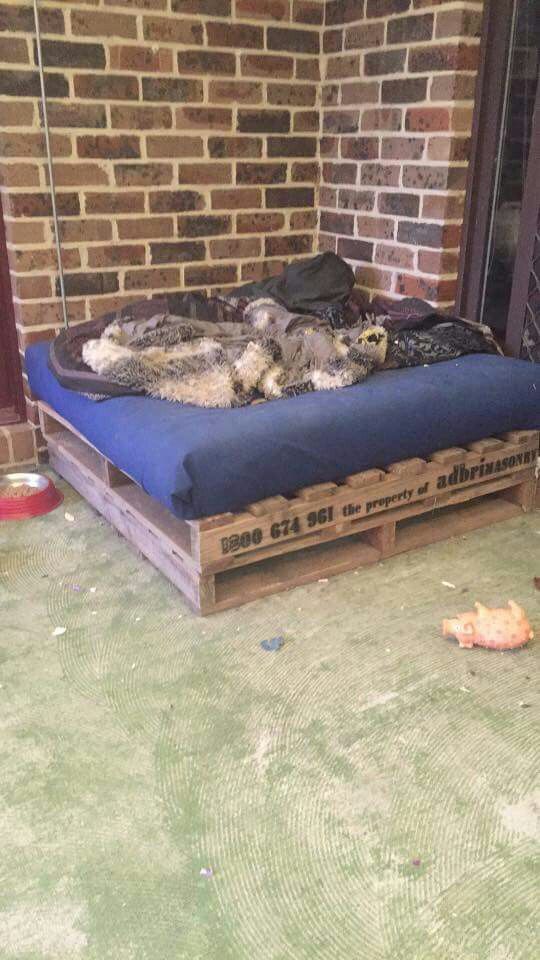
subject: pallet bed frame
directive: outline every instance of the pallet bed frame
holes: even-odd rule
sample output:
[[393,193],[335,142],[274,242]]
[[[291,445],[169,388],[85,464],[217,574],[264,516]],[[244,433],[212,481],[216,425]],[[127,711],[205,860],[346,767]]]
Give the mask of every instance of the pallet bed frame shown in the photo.
[[50,465],[151,562],[178,587],[193,610],[203,615],[235,607],[260,597],[366,565],[394,555],[509,518],[534,507],[539,431],[518,431],[435,452],[427,460],[413,458],[351,475],[336,483],[323,483],[297,490],[292,496],[275,496],[250,505],[238,513],[225,513],[198,520],[179,520],[97,450],[74,427],[45,403],[40,402],[40,424],[48,445]]

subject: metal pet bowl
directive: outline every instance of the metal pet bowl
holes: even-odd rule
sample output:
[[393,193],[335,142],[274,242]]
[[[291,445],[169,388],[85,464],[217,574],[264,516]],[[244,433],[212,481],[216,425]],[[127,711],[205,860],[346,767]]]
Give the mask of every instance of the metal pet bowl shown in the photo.
[[45,476],[37,473],[21,473],[0,474],[0,520],[10,520],[25,519],[45,514],[56,508],[63,500],[63,496],[57,489],[52,481]]

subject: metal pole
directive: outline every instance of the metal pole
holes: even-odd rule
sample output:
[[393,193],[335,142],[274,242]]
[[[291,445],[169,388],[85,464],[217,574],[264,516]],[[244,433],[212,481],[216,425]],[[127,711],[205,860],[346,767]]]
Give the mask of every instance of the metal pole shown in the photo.
[[57,258],[59,282],[63,316],[64,327],[69,327],[65,290],[61,243],[57,210],[53,163],[49,131],[45,83],[42,58],[41,37],[39,21],[38,0],[33,0],[37,52],[41,91],[42,116],[45,138],[51,198],[52,216],[54,223],[55,241]]

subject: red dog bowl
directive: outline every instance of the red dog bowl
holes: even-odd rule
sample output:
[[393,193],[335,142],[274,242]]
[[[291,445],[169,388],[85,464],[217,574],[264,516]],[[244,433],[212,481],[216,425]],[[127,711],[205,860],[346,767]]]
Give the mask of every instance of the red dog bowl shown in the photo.
[[63,500],[63,496],[57,489],[52,481],[45,476],[35,473],[11,473],[0,476],[0,520],[13,520],[30,518],[48,513],[57,507]]

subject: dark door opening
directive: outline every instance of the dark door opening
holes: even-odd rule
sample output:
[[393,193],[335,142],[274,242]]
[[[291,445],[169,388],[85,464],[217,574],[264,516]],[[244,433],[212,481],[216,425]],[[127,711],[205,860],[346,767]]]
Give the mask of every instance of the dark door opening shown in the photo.
[[[491,0],[486,7],[482,44],[481,66],[478,80],[464,237],[460,275],[460,293],[457,306],[463,314],[488,324],[511,352],[519,356],[525,331],[529,275],[532,271],[533,243],[538,217],[531,215],[531,208],[537,201],[531,193],[531,175],[537,162],[539,49],[540,35],[537,0]],[[521,292],[519,303],[516,292],[518,286]]]
[[2,209],[0,203],[0,425],[17,422],[24,418],[24,399],[13,307],[4,223]]

